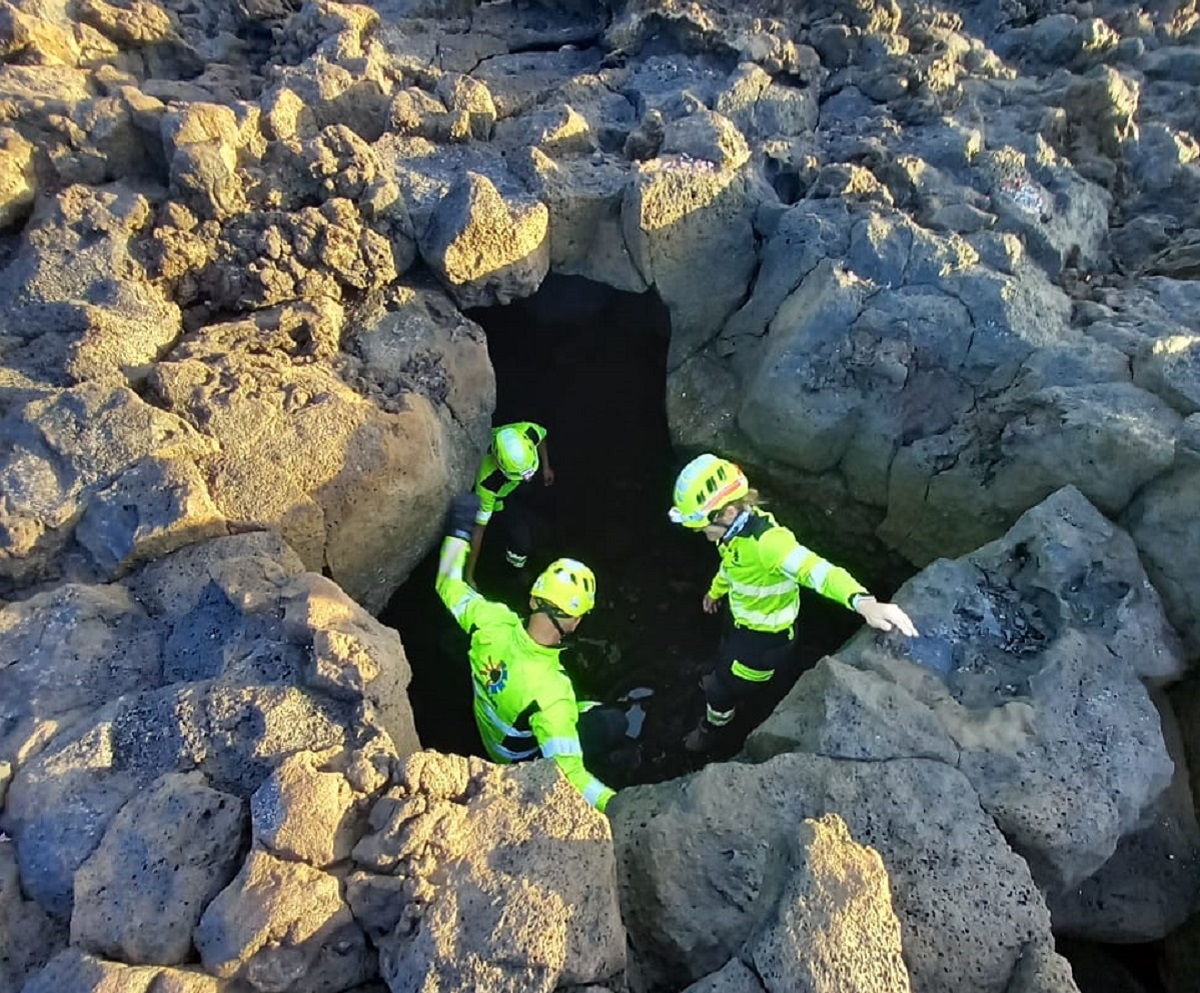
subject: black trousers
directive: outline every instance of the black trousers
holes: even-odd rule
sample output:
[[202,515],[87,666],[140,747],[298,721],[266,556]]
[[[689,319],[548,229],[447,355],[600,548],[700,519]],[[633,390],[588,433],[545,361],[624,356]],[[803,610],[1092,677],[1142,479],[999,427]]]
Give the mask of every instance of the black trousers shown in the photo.
[[[787,667],[791,660],[794,646],[794,628],[778,632],[763,632],[731,625],[722,638],[718,650],[716,664],[712,673],[703,680],[707,707],[706,719],[712,726],[722,726],[731,720],[739,703],[753,696],[771,681],[774,671]],[[763,678],[757,680],[734,673],[734,663]]]
[[521,485],[504,499],[504,508],[496,515],[495,522],[505,549],[506,557],[511,564],[523,565],[535,549],[538,537],[544,529],[542,516],[537,509],[538,498],[531,491],[534,486],[541,486],[540,482],[535,480]]

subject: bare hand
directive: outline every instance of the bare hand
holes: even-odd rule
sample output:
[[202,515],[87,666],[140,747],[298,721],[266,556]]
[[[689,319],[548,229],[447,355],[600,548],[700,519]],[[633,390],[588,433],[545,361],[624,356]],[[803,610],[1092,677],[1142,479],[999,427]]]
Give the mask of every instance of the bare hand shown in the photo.
[[545,466],[542,473],[543,485],[546,486],[552,486],[555,480],[555,474],[552,468]]
[[705,613],[714,614],[717,612],[719,605],[719,601],[706,594],[703,598],[702,607]]
[[856,604],[856,610],[872,628],[883,631],[897,630],[908,637],[917,637],[919,633],[912,621],[902,608],[892,603],[880,603],[872,597],[861,597]]

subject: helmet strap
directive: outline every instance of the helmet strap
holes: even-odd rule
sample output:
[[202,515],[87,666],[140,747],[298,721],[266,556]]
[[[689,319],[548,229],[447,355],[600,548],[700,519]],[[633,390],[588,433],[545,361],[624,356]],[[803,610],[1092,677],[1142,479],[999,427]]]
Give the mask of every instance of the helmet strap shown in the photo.
[[727,526],[719,541],[723,544],[733,539],[743,530],[751,515],[751,510],[747,508],[740,511],[736,518]]
[[559,636],[560,643],[565,643],[570,637],[573,632],[568,631],[564,629],[560,622],[558,615],[549,604],[537,607],[533,612],[542,614],[547,617],[557,632]]

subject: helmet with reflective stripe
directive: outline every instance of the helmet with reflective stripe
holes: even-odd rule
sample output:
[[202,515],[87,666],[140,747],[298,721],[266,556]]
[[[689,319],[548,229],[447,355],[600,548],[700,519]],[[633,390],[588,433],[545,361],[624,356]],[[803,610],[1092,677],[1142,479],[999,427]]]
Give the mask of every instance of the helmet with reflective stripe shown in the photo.
[[496,431],[493,438],[493,454],[502,473],[511,480],[519,479],[527,481],[533,477],[540,465],[536,446],[522,429],[511,427],[503,427]]
[[531,596],[552,606],[566,616],[579,617],[590,611],[595,605],[596,582],[592,570],[579,561],[568,558],[561,558],[554,561],[535,581],[530,592]]
[[711,515],[729,503],[746,495],[749,490],[748,480],[739,467],[734,463],[706,453],[695,458],[685,466],[678,476],[674,488],[673,505],[669,512],[670,521],[692,529],[702,529],[709,524]]

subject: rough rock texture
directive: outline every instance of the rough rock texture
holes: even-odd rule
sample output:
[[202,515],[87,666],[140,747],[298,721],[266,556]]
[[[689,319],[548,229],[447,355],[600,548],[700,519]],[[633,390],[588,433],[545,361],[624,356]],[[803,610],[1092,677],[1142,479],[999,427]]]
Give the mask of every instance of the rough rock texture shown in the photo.
[[418,243],[423,257],[437,273],[458,305],[463,308],[504,304],[533,293],[549,270],[549,214],[542,202],[508,203],[487,177],[470,172],[443,197]]
[[909,975],[901,957],[900,926],[894,915],[887,872],[877,852],[854,843],[844,822],[834,813],[815,821],[801,823],[790,859],[794,863],[775,908],[748,940],[743,953],[753,965],[754,971],[769,992],[834,990],[840,988],[848,975],[868,989],[883,991],[910,991]]
[[727,962],[771,909],[795,872],[804,870],[788,860],[799,821],[834,813],[843,818],[856,842],[877,849],[887,871],[913,989],[928,991],[1003,991],[1026,944],[1050,941],[1049,916],[1024,862],[1011,851],[963,775],[941,762],[918,759],[860,762],[796,754],[782,755],[760,765],[714,765],[681,781],[621,791],[611,807],[624,913],[629,935],[636,988],[654,988],[710,974]]
[[298,753],[285,759],[250,798],[255,843],[282,858],[303,861],[318,867],[324,867],[348,857],[355,841],[354,792],[346,777],[337,772],[318,772],[312,753]]
[[228,993],[235,993],[230,984],[208,975],[198,969],[179,969],[148,966],[129,966],[99,959],[72,947],[58,955],[24,987],[25,993],[61,993],[66,990],[81,993]]
[[1066,892],[1046,895],[1057,934],[1107,943],[1142,943],[1160,940],[1177,929],[1196,908],[1196,895],[1200,890],[1200,836],[1187,759],[1176,717],[1165,695],[1154,693],[1168,750],[1175,768],[1171,783],[1145,813],[1135,830],[1122,838],[1111,858],[1093,875]]
[[1200,593],[1186,564],[1200,554],[1196,529],[1189,524],[1200,509],[1200,417],[1193,413],[1187,420],[1175,447],[1175,459],[1170,470],[1149,484],[1135,499],[1122,519],[1137,544],[1156,588],[1161,591],[1172,622],[1184,635],[1192,652],[1200,651]]
[[252,851],[237,878],[207,907],[195,931],[195,942],[206,970],[220,978],[240,978],[257,990],[283,992],[294,990],[333,991],[348,989],[372,977],[377,963],[341,894],[338,878],[298,862],[285,861],[260,851]]
[[162,776],[150,790],[133,796],[110,822],[99,845],[75,873],[71,936],[72,944],[92,953],[133,964],[174,964],[188,961],[192,948],[192,932],[205,906],[232,879],[240,864],[246,820],[244,806],[237,798],[209,788],[201,773]]
[[[496,393],[483,337],[458,309],[533,294],[549,271],[661,296],[672,317],[667,408],[675,444],[739,457],[778,506],[831,521],[864,561],[880,546],[918,565],[973,551],[1066,485],[1127,530],[1147,572],[1091,512],[1030,542],[1038,563],[1008,553],[937,565],[902,595],[931,604],[910,657],[868,635],[820,666],[774,720],[775,745],[890,766],[959,766],[1043,883],[1073,934],[1143,939],[1182,916],[1190,873],[1163,871],[1195,854],[1178,768],[1172,787],[1156,714],[1138,682],[1176,679],[1183,655],[1164,637],[1147,576],[1193,656],[1200,650],[1200,453],[1195,343],[1200,332],[1200,146],[1195,139],[1200,82],[1195,4],[1006,0],[1002,3],[768,2],[403,0],[374,6],[276,0],[10,0],[0,7],[0,792],[26,894],[65,921],[81,865],[97,855],[119,812],[185,774],[244,804],[258,794],[260,839],[320,863],[343,856],[398,757],[415,748],[401,645],[370,619],[434,544],[448,497],[467,485],[485,442]],[[971,903],[981,888],[961,887],[954,904],[979,914],[946,951],[963,988],[1070,990],[1034,897],[1029,928]],[[321,869],[287,861],[290,876],[318,879],[338,922],[348,902],[373,940],[400,942],[410,860],[377,824],[337,900]],[[337,951],[310,937],[281,954],[241,931],[232,894],[222,966],[265,988],[298,984],[296,962],[315,961],[329,978]],[[70,953],[33,982],[45,989],[220,987],[190,971],[128,968]],[[702,966],[711,989],[763,989],[739,954],[749,926]],[[930,925],[906,908],[900,879],[897,915],[918,988],[934,970]],[[315,828],[281,761],[311,754],[300,778],[329,792]],[[350,928],[351,968],[321,983],[358,982],[362,938]],[[885,830],[863,805],[852,834],[868,844]],[[538,983],[608,982],[541,968]],[[431,970],[452,954],[435,948],[413,968]],[[714,885],[737,894],[738,863]],[[423,860],[412,887],[439,882]],[[30,962],[59,950],[52,931]],[[454,914],[489,912],[463,899]]]
[[[64,390],[33,389],[16,394],[0,410],[0,478],[8,498],[0,508],[0,582],[7,587],[52,577],[77,569],[69,555],[71,532],[94,492],[107,487],[143,458],[199,458],[213,451],[213,444],[177,417],[149,405],[128,388],[87,384]],[[92,517],[90,527],[104,531],[103,518]],[[123,505],[111,508],[123,513]]]
[[[747,744],[748,753],[760,758],[793,748],[836,757],[877,760],[910,757],[936,758],[960,768],[1043,888],[1052,893],[1075,888],[1111,858],[1120,840],[1140,829],[1173,772],[1157,712],[1142,681],[1176,679],[1184,669],[1184,657],[1128,536],[1102,517],[1077,491],[1068,487],[1024,515],[1004,537],[959,560],[939,560],[906,584],[897,595],[923,635],[911,643],[862,632],[834,657],[803,678]],[[1175,872],[1170,862],[1151,861],[1144,871]]]
[[68,935],[65,927],[51,918],[33,901],[25,899],[21,893],[18,868],[13,844],[0,841],[0,992],[15,993],[22,989],[27,976],[37,972],[58,950],[66,945]]
[[373,830],[355,849],[355,860],[365,868],[403,881],[388,899],[385,886],[360,877],[350,891],[356,915],[371,934],[391,930],[378,939],[381,972],[392,990],[489,989],[500,991],[545,991],[606,980],[621,973],[625,964],[625,936],[617,901],[615,865],[607,821],[590,807],[550,762],[541,762],[504,771],[472,759],[418,752],[407,760],[397,786],[378,801],[370,816]]
[[[324,307],[317,312],[290,311],[209,329],[205,336],[184,344],[154,370],[154,387],[163,405],[176,411],[219,444],[219,452],[204,464],[214,502],[231,522],[276,526],[314,572],[327,566],[335,580],[364,604],[378,609],[435,535],[440,507],[454,484],[438,456],[443,446],[443,429],[431,403],[419,393],[406,396],[402,412],[385,412],[353,391],[327,368],[310,360],[338,336],[342,314]],[[262,346],[251,353],[244,348],[256,340]]]
[[145,196],[118,185],[98,190],[74,185],[52,199],[44,199],[25,230],[19,251],[0,279],[0,310],[22,344],[5,364],[47,385],[64,386],[90,381],[135,385],[144,379],[147,369],[181,332],[180,310],[149,282],[137,251],[137,241],[151,219],[151,206]]
[[[356,791],[368,794],[384,785],[397,750],[406,755],[417,743],[405,690],[409,675],[400,640],[323,578],[309,574],[276,535],[257,533],[192,545],[133,573],[124,583],[105,587],[69,587],[0,609],[0,623],[14,635],[4,643],[24,653],[4,658],[2,699],[14,710],[5,723],[17,733],[5,741],[16,766],[0,825],[15,837],[24,888],[46,909],[63,919],[71,914],[76,870],[96,851],[118,812],[134,797],[151,796],[161,777],[196,770],[211,789],[246,801],[286,756],[303,751],[317,752],[325,766],[347,775]],[[227,870],[218,853],[242,830],[234,825],[224,838],[163,835],[162,818],[133,819],[131,810],[110,843],[132,857],[139,846],[191,852],[193,845],[213,844],[214,857],[203,860],[214,880]],[[94,865],[99,875],[142,872],[141,862],[103,858]],[[146,869],[147,899],[162,880],[151,862]],[[80,675],[55,681],[55,664]],[[43,678],[50,692],[33,691]],[[205,882],[186,876],[199,892]]]
[[1047,942],[1032,945],[1024,950],[1004,993],[1078,993],[1071,964],[1055,951],[1053,944]]

